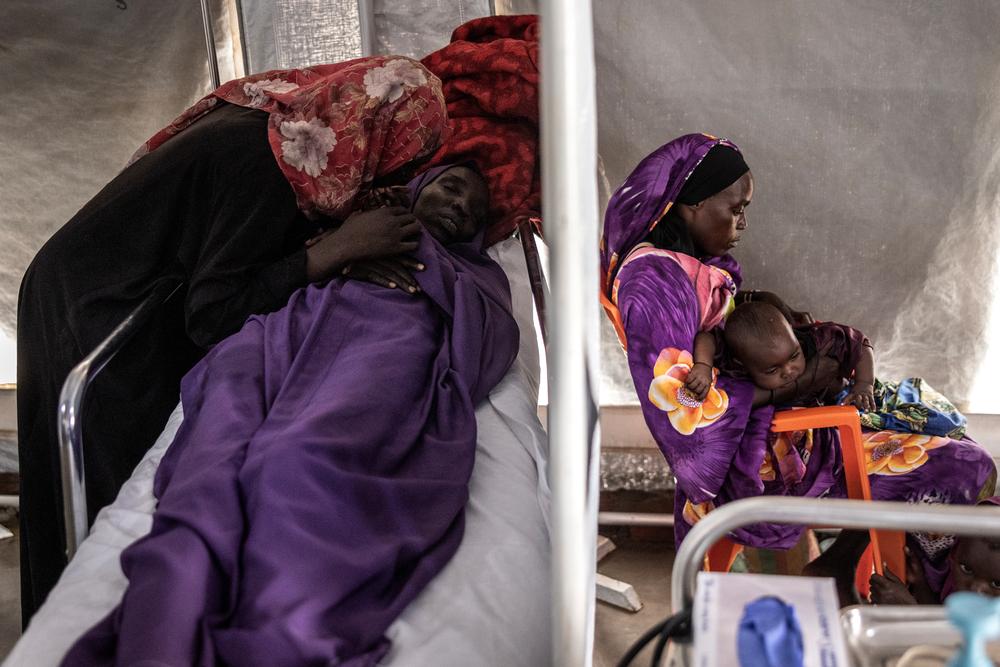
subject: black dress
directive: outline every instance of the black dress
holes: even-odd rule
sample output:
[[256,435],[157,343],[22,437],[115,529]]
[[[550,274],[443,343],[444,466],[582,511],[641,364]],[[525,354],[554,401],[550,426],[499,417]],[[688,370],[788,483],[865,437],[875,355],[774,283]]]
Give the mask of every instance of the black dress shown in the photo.
[[267,113],[224,104],[120,173],[42,247],[23,277],[18,308],[18,424],[21,488],[21,549],[22,621],[25,625],[57,581],[65,563],[57,432],[58,395],[69,370],[91,351],[160,281],[183,281],[182,292],[133,338],[87,390],[83,426],[87,497],[90,521],[114,496],[158,435],[179,398],[179,380],[209,346],[239,329],[250,314],[274,311],[284,305],[292,291],[306,283],[304,241],[311,227],[296,206],[294,193],[280,171],[267,140]]

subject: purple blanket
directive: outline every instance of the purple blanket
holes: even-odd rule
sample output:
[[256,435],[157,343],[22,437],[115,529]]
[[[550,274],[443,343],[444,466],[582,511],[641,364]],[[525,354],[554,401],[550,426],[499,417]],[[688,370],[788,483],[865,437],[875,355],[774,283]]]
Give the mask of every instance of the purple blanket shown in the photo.
[[154,490],[159,500],[151,533],[123,552],[122,565],[130,584],[120,605],[70,650],[65,665],[373,665],[389,650],[386,628],[453,556],[461,540],[476,439],[475,405],[501,380],[516,354],[519,333],[510,311],[509,288],[503,271],[481,251],[481,240],[444,249],[425,233],[417,255],[427,268],[417,276],[425,296],[417,297],[355,281],[337,280],[297,291],[282,311],[250,319],[241,331],[218,345],[182,381],[184,421],[158,469]]

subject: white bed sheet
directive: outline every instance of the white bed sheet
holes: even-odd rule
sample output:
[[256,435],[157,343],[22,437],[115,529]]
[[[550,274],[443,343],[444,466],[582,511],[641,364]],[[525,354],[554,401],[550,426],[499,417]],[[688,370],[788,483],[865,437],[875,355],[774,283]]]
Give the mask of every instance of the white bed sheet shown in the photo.
[[[494,246],[489,252],[504,268],[511,283],[515,312],[522,334],[518,358],[502,382],[477,409],[478,439],[463,541],[455,557],[387,631],[393,646],[384,664],[399,667],[496,665],[532,667],[550,662],[550,593],[548,509],[549,495],[546,480],[547,441],[537,416],[539,359],[532,317],[532,301],[520,243],[511,239]],[[101,511],[90,534],[6,661],[4,667],[41,667],[57,665],[73,642],[117,605],[127,584],[119,564],[120,551],[149,531],[155,503],[151,486],[157,465],[183,418],[179,404],[160,437],[111,505]]]

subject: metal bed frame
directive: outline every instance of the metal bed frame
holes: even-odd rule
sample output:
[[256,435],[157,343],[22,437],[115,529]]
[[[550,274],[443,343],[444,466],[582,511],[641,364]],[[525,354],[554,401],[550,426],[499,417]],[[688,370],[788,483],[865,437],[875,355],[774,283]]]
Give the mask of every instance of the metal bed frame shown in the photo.
[[[884,529],[975,536],[1000,537],[1000,522],[994,509],[971,506],[919,505],[899,502],[779,497],[775,498],[758,497],[733,501],[718,507],[693,526],[678,551],[674,562],[671,583],[671,600],[673,613],[692,608],[697,575],[711,546],[737,528],[761,522],[803,525],[818,525],[851,529]],[[931,618],[942,618],[942,614],[928,613],[928,607],[879,607],[878,615],[891,614],[893,620],[925,621]],[[849,607],[841,612],[845,623],[856,625],[874,617],[867,608]],[[683,650],[677,657],[683,665],[690,659]]]
[[[598,220],[595,74],[591,0],[542,0],[542,38],[541,135],[543,211],[551,254],[551,318],[546,317],[547,294],[533,236],[534,220],[521,224],[520,233],[543,336],[549,342],[549,430],[552,501],[552,664],[561,667],[578,667],[592,664],[594,632],[599,455],[597,384],[599,377],[599,314],[593,290],[598,284]],[[69,374],[59,400],[59,436],[67,557],[72,558],[89,531],[83,461],[82,411],[87,386],[139,328],[182,286],[175,285],[154,290],[116,329]],[[209,0],[201,0],[210,76],[215,87],[220,83]],[[374,14],[372,0],[358,0],[363,56],[374,51]],[[249,73],[252,65],[247,51],[241,0],[236,1],[244,73]]]

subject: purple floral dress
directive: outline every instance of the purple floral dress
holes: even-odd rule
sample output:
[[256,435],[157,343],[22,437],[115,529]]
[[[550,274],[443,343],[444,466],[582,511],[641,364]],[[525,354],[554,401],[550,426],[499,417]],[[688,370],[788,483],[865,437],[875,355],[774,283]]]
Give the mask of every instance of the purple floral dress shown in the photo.
[[[621,337],[646,422],[676,477],[675,532],[678,544],[698,519],[715,507],[732,500],[763,495],[785,495],[805,497],[847,497],[836,431],[825,429],[776,436],[769,431],[773,407],[752,408],[753,386],[746,380],[718,375],[704,403],[696,400],[683,387],[692,365],[693,338],[709,317],[708,309],[723,301],[701,289],[689,270],[665,254],[648,252],[633,260],[630,255],[669,210],[688,177],[712,147],[720,143],[736,148],[732,143],[703,134],[685,135],[661,147],[642,161],[609,202],[601,245],[603,280],[601,300]],[[873,499],[922,503],[972,504],[993,493],[997,471],[989,454],[973,441],[879,430],[865,434],[866,459]],[[741,544],[765,548],[789,548],[799,539],[802,527],[762,524],[736,530],[731,537]],[[725,272],[738,287],[743,278],[738,263],[729,256],[700,258],[703,264]]]

